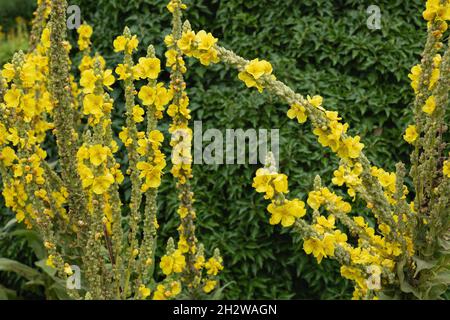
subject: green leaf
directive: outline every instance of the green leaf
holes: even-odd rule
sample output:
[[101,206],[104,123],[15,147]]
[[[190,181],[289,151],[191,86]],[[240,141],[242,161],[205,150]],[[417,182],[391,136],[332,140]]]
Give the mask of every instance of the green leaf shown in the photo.
[[29,280],[34,280],[38,279],[42,277],[41,273],[34,269],[21,263],[14,260],[4,258],[0,258],[0,271],[6,271],[13,272]]

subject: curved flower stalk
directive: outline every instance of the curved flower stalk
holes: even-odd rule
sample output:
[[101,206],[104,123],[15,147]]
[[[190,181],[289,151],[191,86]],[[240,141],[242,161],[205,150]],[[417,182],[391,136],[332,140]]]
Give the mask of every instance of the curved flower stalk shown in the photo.
[[[255,87],[260,93],[266,90],[291,106],[286,115],[301,124],[310,120],[319,144],[332,150],[341,160],[340,166],[334,173],[333,184],[346,187],[350,197],[363,199],[376,219],[378,228],[369,227],[363,216],[350,217],[351,205],[316,181],[314,190],[309,193],[307,204],[313,211],[311,218],[306,218],[305,204],[299,199],[288,200],[285,196],[288,191],[287,176],[278,173],[270,158],[264,169],[259,169],[253,183],[257,192],[265,193],[265,198],[271,200],[268,210],[271,215],[270,223],[292,228],[304,238],[304,249],[307,254],[313,254],[319,262],[325,257],[336,258],[341,264],[341,275],[355,282],[354,298],[402,297],[431,298],[440,296],[448,286],[449,232],[449,190],[450,162],[446,160],[444,136],[448,126],[444,123],[449,87],[448,46],[443,57],[437,54],[445,47],[440,40],[447,29],[446,20],[450,19],[450,5],[449,1],[429,0],[423,17],[429,22],[427,42],[421,64],[413,68],[410,76],[416,95],[414,110],[416,124],[408,127],[404,139],[416,145],[412,158],[411,176],[415,183],[414,201],[408,202],[409,191],[404,184],[405,166],[398,163],[395,174],[373,166],[364,154],[360,136],[348,136],[348,124],[341,122],[338,112],[325,110],[322,96],[305,97],[295,92],[275,77],[270,63],[264,60],[256,59],[249,61],[218,45],[214,37],[202,30],[197,33],[185,29],[178,44],[184,54],[199,59],[204,66],[220,61],[238,70],[238,77],[249,88]],[[335,227],[337,220],[350,231],[348,235]],[[351,240],[357,240],[357,246],[352,246],[347,242],[351,235]],[[323,211],[328,211],[328,216],[323,215]]]

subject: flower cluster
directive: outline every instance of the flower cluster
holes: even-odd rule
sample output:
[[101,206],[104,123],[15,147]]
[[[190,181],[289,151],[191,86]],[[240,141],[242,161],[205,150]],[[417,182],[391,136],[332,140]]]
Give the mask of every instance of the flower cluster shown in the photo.
[[79,50],[82,51],[89,49],[91,44],[91,40],[90,39],[93,33],[93,31],[92,27],[85,23],[86,24],[81,25],[77,30],[77,32],[79,36],[78,42]]
[[258,193],[265,193],[265,199],[272,200],[267,209],[271,215],[270,222],[273,225],[280,224],[284,227],[291,227],[295,222],[296,218],[301,218],[306,214],[305,203],[298,199],[288,200],[284,197],[288,192],[288,180],[286,175],[277,173],[276,171],[275,160],[269,156],[265,168],[258,169],[252,185]]
[[217,50],[215,46],[218,40],[210,33],[206,33],[203,29],[196,33],[190,30],[183,33],[181,37],[177,42],[178,47],[186,56],[190,57],[194,57],[198,59],[203,65],[207,66],[213,63],[217,63],[220,61]]
[[272,80],[276,79],[272,74],[273,70],[272,65],[268,61],[256,59],[250,61],[238,75],[239,79],[245,83],[248,88],[254,87],[258,89],[259,92],[262,92],[264,88],[264,82],[265,78],[269,78]]

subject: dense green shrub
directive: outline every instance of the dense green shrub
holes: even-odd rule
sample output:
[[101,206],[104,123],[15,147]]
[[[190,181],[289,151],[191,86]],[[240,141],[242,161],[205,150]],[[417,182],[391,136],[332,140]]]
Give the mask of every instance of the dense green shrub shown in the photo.
[[22,0],[18,1],[4,0],[0,0],[0,25],[6,30],[11,29],[9,28],[14,28],[15,22],[15,17],[21,17],[29,21],[31,20],[33,11],[36,6],[36,1],[32,0]]
[[[352,0],[317,1],[309,0],[301,1],[211,0],[186,1],[189,7],[187,14],[194,29],[204,28],[220,39],[221,44],[248,58],[258,57],[271,61],[277,76],[297,91],[306,94],[322,94],[328,109],[339,111],[354,129],[358,129],[367,147],[368,156],[377,164],[393,170],[396,160],[408,161],[408,150],[401,140],[401,133],[406,125],[404,118],[413,97],[407,77],[410,68],[417,60],[423,41],[425,24],[419,19],[423,3],[419,1],[378,1],[382,15],[382,30],[368,30],[366,8],[373,3]],[[297,252],[292,252],[291,238],[269,225],[264,203],[251,187],[252,178],[258,166],[242,165],[224,165],[218,166],[196,165],[194,169],[197,212],[199,216],[199,237],[207,248],[220,247],[225,259],[224,283],[233,282],[225,291],[225,298],[348,298],[350,294],[349,285],[338,275],[336,266],[331,261],[324,261],[318,266],[314,260],[300,252],[300,243]],[[187,76],[190,97],[194,120],[203,120],[203,129],[214,128],[224,130],[228,128],[280,128],[281,165],[290,178],[292,194],[303,198],[311,188],[314,175],[319,174],[325,178],[330,176],[338,161],[318,146],[308,126],[300,127],[285,116],[287,108],[276,101],[244,89],[235,72],[215,66],[208,71],[196,62],[188,61],[196,66]],[[160,57],[163,52],[162,39],[169,31],[170,19],[165,0],[78,0],[70,2],[80,6],[84,20],[94,27],[94,45],[108,60],[111,65],[118,61],[112,49],[112,41],[128,24],[144,45],[155,44]],[[176,227],[176,201],[174,193],[165,191],[174,186],[168,174],[160,191],[160,222],[164,235],[173,234]],[[122,120],[118,117],[114,123],[118,129]]]

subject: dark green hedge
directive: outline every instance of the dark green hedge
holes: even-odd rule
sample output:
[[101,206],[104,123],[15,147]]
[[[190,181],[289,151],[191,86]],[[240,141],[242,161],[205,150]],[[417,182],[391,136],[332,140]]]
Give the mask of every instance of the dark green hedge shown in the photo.
[[[402,141],[401,134],[407,123],[412,94],[407,77],[410,67],[417,62],[425,37],[426,24],[421,21],[422,1],[377,0],[382,12],[382,29],[377,31],[366,28],[366,8],[373,2],[350,0],[319,1],[307,0],[264,1],[258,0],[190,0],[187,15],[194,29],[205,29],[213,32],[223,45],[248,58],[260,57],[272,61],[276,76],[302,94],[323,94],[327,108],[340,111],[346,121],[362,135],[367,153],[374,163],[392,170],[396,161],[408,161],[408,149]],[[199,219],[198,236],[208,249],[215,247],[221,248],[225,259],[224,283],[233,282],[225,291],[225,298],[347,298],[351,296],[350,284],[340,278],[337,264],[324,260],[320,266],[301,251],[301,244],[280,228],[270,226],[265,208],[267,204],[251,187],[252,178],[258,166],[242,165],[203,166],[194,167],[195,180],[196,206]],[[288,108],[265,94],[247,90],[237,78],[236,72],[222,66],[214,66],[207,70],[197,62],[189,61],[191,68],[187,75],[194,120],[203,120],[203,129],[214,128],[224,130],[228,128],[280,128],[281,168],[290,178],[291,195],[305,198],[315,175],[320,174],[328,184],[333,170],[337,165],[336,158],[318,145],[309,125],[300,126],[287,118],[285,114]],[[167,0],[73,0],[70,4],[79,4],[85,20],[94,26],[94,44],[112,66],[118,58],[111,49],[113,40],[128,24],[144,45],[155,44],[159,55],[164,54],[163,39],[170,29],[170,17],[165,7]],[[173,183],[169,173],[160,192],[160,221],[162,233],[161,241],[176,233],[176,197],[173,193]],[[119,126],[122,119],[118,116],[114,123]]]
[[33,12],[35,7],[35,0],[18,0],[14,1],[10,0],[0,0],[0,26],[2,26],[4,30],[7,30],[14,26],[16,17],[21,17],[27,20],[27,21],[31,21]]

